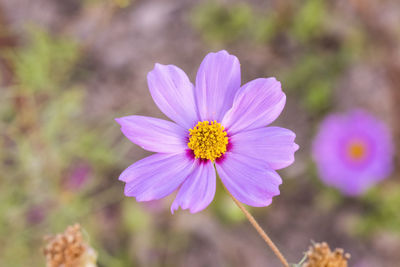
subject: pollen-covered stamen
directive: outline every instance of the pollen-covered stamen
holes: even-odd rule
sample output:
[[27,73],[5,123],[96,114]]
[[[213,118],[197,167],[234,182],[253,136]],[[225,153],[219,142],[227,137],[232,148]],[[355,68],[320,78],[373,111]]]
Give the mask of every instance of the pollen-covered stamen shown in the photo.
[[219,123],[215,121],[203,121],[198,123],[196,126],[189,130],[189,141],[188,146],[193,152],[196,158],[207,159],[213,161],[218,158],[222,156],[226,151],[228,140],[227,134],[223,126]]

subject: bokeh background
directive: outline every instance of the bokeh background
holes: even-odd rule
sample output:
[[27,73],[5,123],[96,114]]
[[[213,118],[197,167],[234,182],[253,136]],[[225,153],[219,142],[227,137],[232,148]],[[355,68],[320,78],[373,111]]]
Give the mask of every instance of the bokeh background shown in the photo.
[[146,82],[146,76],[156,62],[176,65],[185,70],[193,81],[200,62],[208,52],[226,49],[241,60],[243,82],[259,77],[276,76],[282,83],[287,99],[285,110],[274,124],[296,131],[299,147],[294,164],[280,172],[284,181],[279,195],[268,208],[252,208],[252,212],[291,262],[299,262],[311,241],[326,241],[333,247],[342,247],[352,255],[350,267],[400,266],[400,185],[398,167],[389,178],[358,198],[343,197],[337,190],[324,186],[318,178],[310,154],[311,143],[320,122],[329,112],[342,112],[355,108],[363,108],[385,121],[392,131],[398,151],[399,140],[400,92],[400,2],[396,0],[302,0],[234,1],[90,0],[0,0],[0,266],[44,266],[45,262],[41,251],[44,235],[63,231],[67,225],[78,222],[84,227],[87,238],[99,254],[99,266],[209,266],[280,266],[274,256],[219,185],[216,198],[205,211],[193,215],[184,210],[171,215],[169,209],[173,196],[157,202],[139,203],[123,196],[123,184],[117,180],[120,172],[132,163],[148,154],[122,136],[113,118],[135,114],[165,118],[152,101]]

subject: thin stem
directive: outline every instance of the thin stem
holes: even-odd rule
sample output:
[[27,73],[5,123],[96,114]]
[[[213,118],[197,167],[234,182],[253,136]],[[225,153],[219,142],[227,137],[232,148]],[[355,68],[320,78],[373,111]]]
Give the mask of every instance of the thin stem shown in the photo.
[[244,214],[249,221],[263,239],[271,249],[281,262],[283,266],[288,267],[290,266],[285,258],[273,242],[261,227],[254,218],[240,202],[227,190],[226,190],[236,204]]

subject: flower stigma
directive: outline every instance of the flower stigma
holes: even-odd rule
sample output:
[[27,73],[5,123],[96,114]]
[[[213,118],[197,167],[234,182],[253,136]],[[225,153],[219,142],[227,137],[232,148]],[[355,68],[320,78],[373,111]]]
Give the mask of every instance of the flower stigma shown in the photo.
[[222,125],[214,120],[210,122],[206,121],[198,122],[196,126],[189,130],[189,141],[188,146],[193,152],[196,158],[207,159],[213,161],[221,156],[225,153],[227,149],[228,139],[227,134]]

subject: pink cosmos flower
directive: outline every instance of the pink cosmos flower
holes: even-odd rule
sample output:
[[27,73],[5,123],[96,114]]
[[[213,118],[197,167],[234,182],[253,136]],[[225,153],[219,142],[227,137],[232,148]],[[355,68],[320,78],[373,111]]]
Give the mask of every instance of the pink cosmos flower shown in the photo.
[[357,110],[341,115],[336,114],[328,116],[320,125],[320,129],[313,143],[313,156],[318,168],[320,177],[326,184],[337,188],[343,193],[347,195],[358,195],[364,192],[379,181],[389,176],[393,169],[393,156],[394,150],[391,136],[389,131],[384,124],[366,112],[360,110]]
[[286,97],[281,88],[281,84],[274,78],[260,78],[241,86],[240,64],[237,58],[224,51],[208,54],[201,64],[197,74],[195,85],[190,82],[186,74],[176,66],[156,64],[154,69],[147,76],[151,95],[158,108],[174,122],[142,116],[129,116],[115,119],[121,126],[121,130],[127,138],[144,149],[156,153],[133,164],[122,173],[119,179],[125,182],[125,196],[135,197],[137,201],[148,201],[162,198],[179,189],[171,208],[172,213],[180,207],[194,213],[206,208],[214,198],[216,187],[216,170],[222,182],[232,195],[240,201],[251,206],[266,206],[270,204],[273,196],[279,195],[279,186],[282,182],[276,170],[290,165],[294,160],[294,152],[299,148],[294,142],[295,134],[289,130],[277,127],[263,127],[274,121],[284,108]]

